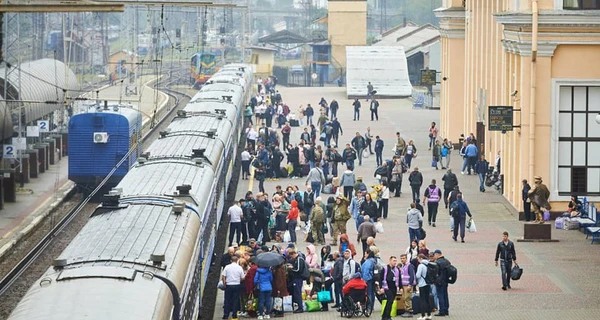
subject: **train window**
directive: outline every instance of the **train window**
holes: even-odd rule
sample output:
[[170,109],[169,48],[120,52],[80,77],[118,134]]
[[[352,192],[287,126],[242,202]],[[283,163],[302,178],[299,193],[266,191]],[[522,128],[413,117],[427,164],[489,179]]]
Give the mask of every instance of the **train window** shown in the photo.
[[92,278],[110,278],[124,280],[134,280],[136,272],[134,269],[129,269],[117,267],[80,267],[82,268],[71,269],[67,269],[61,272],[55,281],[62,281],[75,279]]

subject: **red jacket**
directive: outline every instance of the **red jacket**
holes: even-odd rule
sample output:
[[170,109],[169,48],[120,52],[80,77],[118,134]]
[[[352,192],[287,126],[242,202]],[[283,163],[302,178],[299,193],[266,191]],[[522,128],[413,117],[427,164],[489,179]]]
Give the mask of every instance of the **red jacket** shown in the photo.
[[287,216],[287,219],[290,220],[297,220],[299,215],[298,204],[296,200],[292,200],[291,203],[291,208]]
[[342,292],[345,295],[349,294],[352,289],[360,290],[364,290],[367,288],[367,284],[363,279],[359,278],[355,278],[353,279],[352,279],[343,287]]
[[256,265],[252,265],[250,269],[249,269],[247,273],[244,281],[246,294],[248,295],[252,293],[254,290],[255,285],[254,284],[254,279],[258,266]]

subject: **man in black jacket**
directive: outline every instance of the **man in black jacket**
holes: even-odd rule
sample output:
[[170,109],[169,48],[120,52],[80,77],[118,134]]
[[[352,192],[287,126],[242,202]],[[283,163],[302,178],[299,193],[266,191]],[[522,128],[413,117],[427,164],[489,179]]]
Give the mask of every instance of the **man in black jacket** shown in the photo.
[[339,108],[339,106],[338,102],[334,99],[333,99],[330,104],[329,108],[331,113],[331,117],[332,119],[337,117],[337,112]]
[[391,320],[391,309],[397,293],[400,286],[400,278],[401,276],[400,271],[397,267],[397,259],[395,256],[391,256],[389,260],[389,264],[386,266],[384,268],[383,278],[381,282],[382,284],[379,294],[385,294],[387,302],[385,307],[382,313],[382,320]]
[[291,273],[292,293],[292,301],[296,303],[298,307],[293,313],[301,313],[304,311],[302,297],[302,289],[303,281],[302,276],[303,268],[305,268],[305,263],[303,258],[299,256],[299,255],[294,248],[288,250],[288,255],[290,258],[290,263],[287,267]]
[[513,242],[508,239],[509,235],[507,231],[503,231],[503,240],[498,243],[496,252],[495,257],[495,266],[498,266],[498,259],[500,258],[501,267],[502,283],[502,290],[511,289],[510,283],[512,266],[513,261],[518,266],[517,261],[516,254]]
[[278,146],[275,146],[275,147],[271,155],[271,166],[273,174],[273,178],[277,179],[280,177],[281,173],[280,174],[281,167],[281,163],[284,158],[283,154],[280,150]]
[[417,202],[417,201],[420,197],[420,189],[423,183],[423,177],[421,173],[419,172],[419,168],[416,166],[410,174],[408,179],[412,190],[412,194],[413,202]]
[[453,173],[451,169],[448,169],[446,174],[442,177],[442,181],[444,181],[444,196],[443,194],[445,204],[445,208],[447,209],[449,204],[448,199],[448,197],[451,191],[458,185],[458,181],[457,176]]
[[435,284],[438,298],[439,302],[439,313],[435,316],[448,316],[449,314],[448,280],[448,267],[451,263],[442,254],[441,250],[438,249],[434,251],[435,262],[438,266],[439,270],[438,282]]
[[331,254],[335,262],[331,273],[334,283],[334,288],[335,304],[333,307],[334,309],[341,307],[342,296],[343,278],[344,259],[341,257],[339,252],[336,251]]

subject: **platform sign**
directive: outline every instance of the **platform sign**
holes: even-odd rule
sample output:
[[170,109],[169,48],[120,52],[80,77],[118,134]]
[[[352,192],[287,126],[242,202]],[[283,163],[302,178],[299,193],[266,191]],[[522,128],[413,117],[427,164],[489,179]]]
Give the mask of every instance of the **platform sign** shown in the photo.
[[16,151],[14,146],[12,145],[3,145],[3,158],[8,159],[14,159],[16,156]]
[[500,131],[504,132],[513,130],[513,106],[488,106],[488,131]]
[[37,122],[39,130],[39,132],[49,132],[49,122],[46,120],[38,120]]
[[26,150],[27,148],[27,142],[26,138],[20,137],[16,137],[18,138],[12,138],[12,144],[15,148],[15,150]]
[[39,133],[40,131],[38,126],[27,126],[27,130],[26,128],[27,133],[27,137],[39,137]]
[[436,70],[428,69],[422,69],[421,72],[421,85],[424,86],[435,86],[437,83],[437,79],[436,81],[437,76],[437,72]]

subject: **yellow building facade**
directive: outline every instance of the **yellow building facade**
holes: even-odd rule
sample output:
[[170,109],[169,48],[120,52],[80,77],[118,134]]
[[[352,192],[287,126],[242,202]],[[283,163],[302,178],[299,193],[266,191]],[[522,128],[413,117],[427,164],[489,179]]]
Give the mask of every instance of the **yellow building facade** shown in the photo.
[[[534,176],[541,176],[551,192],[550,198],[554,211],[564,210],[571,194],[585,196],[591,201],[600,201],[600,124],[597,119],[600,109],[600,7],[599,1],[575,0],[444,0],[442,8],[434,10],[440,21],[442,40],[442,70],[440,127],[442,135],[456,142],[460,134],[475,133],[481,150],[492,165],[499,151],[501,155],[501,171],[504,176],[504,195],[517,209],[522,210],[521,181],[526,179],[532,182]],[[512,106],[515,111],[513,132],[488,131],[488,106]]]
[[367,39],[367,0],[328,0],[328,39],[331,45],[331,54],[334,62],[345,68],[346,66],[346,46],[365,46]]

